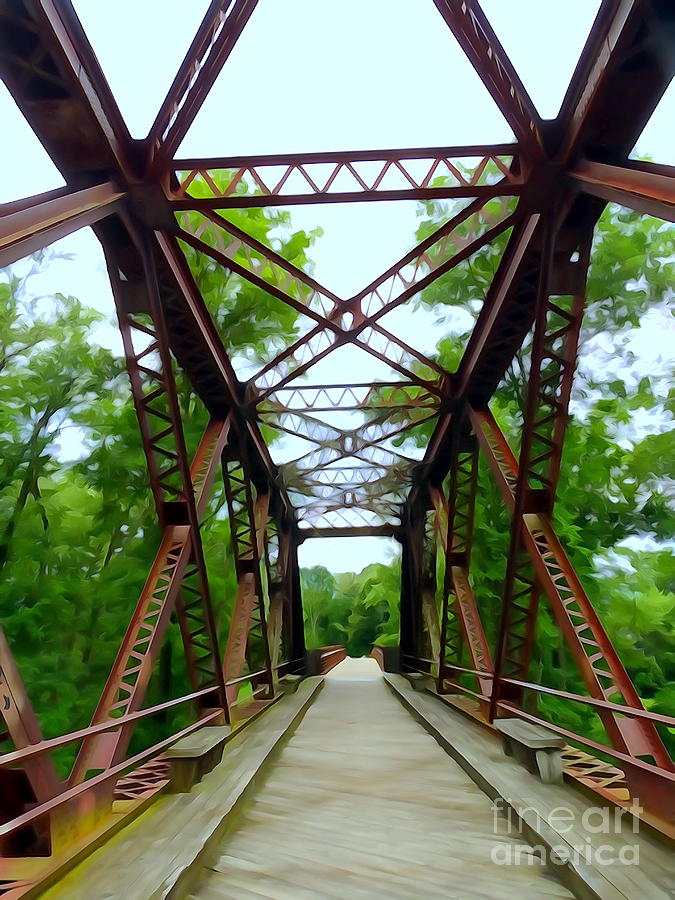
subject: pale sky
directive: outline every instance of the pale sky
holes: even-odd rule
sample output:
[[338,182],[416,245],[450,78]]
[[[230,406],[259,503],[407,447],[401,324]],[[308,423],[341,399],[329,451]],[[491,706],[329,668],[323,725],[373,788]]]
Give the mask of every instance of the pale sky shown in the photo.
[[[344,0],[338,5],[326,0],[260,0],[248,25],[177,155],[197,156],[490,143],[513,140],[512,133],[430,0]],[[144,137],[209,2],[203,0],[73,0],[134,138]],[[325,234],[311,251],[317,279],[344,298],[353,294],[412,247],[418,220],[415,202],[399,202],[293,207],[293,226],[308,230],[320,224]],[[539,0],[483,0],[483,7],[543,118],[555,116],[598,5],[597,0],[567,0],[563,3],[543,3]],[[1,84],[0,117],[12,138],[0,144],[0,203],[57,187],[64,182]],[[112,316],[113,305],[100,247],[89,228],[58,243],[58,250],[74,255],[74,260],[54,262],[33,289],[39,293],[67,292]],[[309,540],[301,550],[301,565],[324,564],[335,571],[356,571],[373,561],[386,561],[392,552],[391,540]],[[675,119],[675,89],[672,84],[636,147],[662,163],[675,164],[672,124]],[[395,330],[422,352],[431,352],[441,334],[434,315],[406,310],[397,312]],[[349,358],[349,380],[370,380],[382,372],[359,352]],[[648,356],[671,338],[657,323],[637,340]],[[344,361],[324,366],[320,379],[339,382],[345,378]],[[119,339],[113,327],[99,332],[99,340],[119,350]]]

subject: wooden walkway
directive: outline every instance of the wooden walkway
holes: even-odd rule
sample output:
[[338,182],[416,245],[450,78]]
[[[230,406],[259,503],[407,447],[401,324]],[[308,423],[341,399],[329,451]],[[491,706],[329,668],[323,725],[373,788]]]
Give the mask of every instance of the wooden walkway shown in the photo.
[[374,660],[347,659],[327,676],[326,684],[258,788],[255,797],[206,863],[189,895],[192,900],[283,898],[451,898],[548,898],[573,896],[548,870],[521,855],[519,864],[499,865],[490,859],[494,844],[520,846],[528,844],[518,833],[506,834],[505,819],[495,818],[488,798],[391,695]]

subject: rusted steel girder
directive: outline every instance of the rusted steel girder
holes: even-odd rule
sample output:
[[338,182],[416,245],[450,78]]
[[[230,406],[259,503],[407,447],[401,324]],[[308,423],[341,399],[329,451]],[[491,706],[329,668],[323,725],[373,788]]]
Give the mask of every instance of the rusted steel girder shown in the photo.
[[300,595],[300,579],[297,555],[297,541],[292,530],[272,512],[268,520],[265,538],[265,562],[267,574],[269,601],[267,624],[268,642],[275,687],[281,671],[296,671],[303,664],[305,655],[304,626]]
[[570,177],[584,192],[611,202],[619,204],[642,213],[675,223],[675,167],[665,166],[643,162],[638,163],[630,161],[621,166],[613,166],[582,159],[569,173]]
[[[155,265],[152,239],[140,239],[137,248],[143,266],[135,279],[122,278],[123,269],[117,254],[104,244],[117,311],[129,377],[158,518],[163,534],[159,551],[91,722],[95,724],[140,708],[172,611],[176,610],[185,647],[188,675],[194,692],[213,684],[215,697],[199,699],[203,709],[219,706],[227,718],[227,705],[217,635],[199,529],[199,517],[205,503],[205,493],[212,483],[215,464],[227,438],[229,423],[209,427],[198,452],[194,470],[189,469],[166,323]],[[105,769],[122,761],[133,730],[128,726],[83,742],[71,775],[71,784],[83,781],[91,768]],[[199,501],[195,500],[195,489],[200,490]]]
[[[42,742],[43,735],[15,660],[3,631],[0,626],[0,742],[4,743],[7,737],[18,751]],[[22,769],[0,770],[0,820],[6,823],[35,802],[40,804],[53,798],[61,788],[51,756],[46,755],[22,761]],[[6,847],[0,844],[0,854],[13,855]],[[27,792],[22,782],[25,777],[30,788]],[[42,831],[46,839],[47,829],[43,827]],[[46,840],[47,850],[50,843]],[[31,792],[34,800],[30,800]]]
[[[269,156],[177,160],[173,163],[171,184],[168,194],[174,209],[196,209],[200,210],[305,204],[410,199],[441,199],[463,197],[488,197],[498,195],[518,195],[524,182],[519,168],[518,145],[505,144],[398,150],[292,154]],[[210,190],[211,196],[196,196],[189,193],[190,187],[198,184]],[[495,169],[501,177],[495,179]]]
[[434,504],[434,488],[425,483],[413,487],[406,500],[401,515],[401,528],[397,536],[402,548],[400,635],[401,659],[403,667],[412,670],[422,670],[437,676],[441,650],[441,632],[437,561],[445,522],[444,510]]
[[289,658],[287,654],[284,639],[287,633],[284,620],[289,606],[288,575],[288,541],[282,542],[277,522],[271,515],[267,523],[264,546],[264,557],[268,588],[269,604],[267,615],[267,638],[270,655],[271,668],[275,689],[278,679],[277,672],[282,661]]
[[[501,619],[495,663],[495,676],[492,684],[490,714],[495,715],[504,690],[500,677],[527,680],[538,606],[539,591],[529,559],[523,548],[522,517],[526,511],[552,513],[558,477],[585,298],[585,286],[593,229],[588,228],[578,236],[579,243],[573,250],[563,241],[560,247],[555,223],[548,219],[544,224],[545,232],[539,274],[536,317],[531,356],[519,462],[505,581]],[[508,699],[520,702],[522,693],[510,687]]]
[[[178,187],[170,157],[187,130],[255,5],[253,0],[214,0],[145,144],[132,142],[94,56],[68,0],[0,0],[0,58],[10,89],[75,192],[113,181],[127,196],[120,216],[96,217],[95,231],[116,263],[132,315],[149,312],[133,293],[147,271],[156,272],[155,296],[167,317],[166,342],[212,414],[222,419],[231,412],[239,456],[248,469],[242,483],[252,501],[252,481],[259,493],[258,514],[268,500],[295,541],[321,534],[385,534],[390,526],[296,531],[286,521],[292,514],[255,420],[254,406],[267,411],[269,398],[339,346],[351,342],[389,364],[443,404],[440,420],[404,514],[404,575],[401,643],[424,664],[423,621],[435,607],[435,566],[431,565],[429,485],[440,484],[451,466],[453,528],[446,528],[444,546],[450,561],[459,562],[454,523],[459,520],[461,464],[454,464],[449,442],[457,431],[456,410],[468,401],[483,410],[536,317],[546,307],[546,328],[537,320],[540,360],[535,369],[521,467],[516,464],[502,436],[489,427],[481,436],[509,507],[515,510],[508,591],[513,599],[517,580],[528,594],[539,581],[551,599],[564,635],[574,645],[586,678],[614,697],[624,675],[610,663],[612,658],[549,523],[571,376],[569,356],[557,358],[556,342],[568,345],[581,318],[548,291],[543,305],[540,272],[547,269],[550,237],[545,216],[554,212],[561,260],[580,250],[579,235],[588,236],[607,199],[645,211],[672,214],[672,172],[627,163],[626,157],[671,78],[674,62],[669,31],[675,16],[670,4],[653,0],[604,0],[557,121],[543,126],[476,0],[435,0],[519,139],[518,160],[509,165],[488,147],[470,175],[445,156],[424,150],[322,155],[228,160],[236,167],[212,178],[214,160],[195,160]],[[445,196],[476,196],[465,212],[349,301],[340,301],[250,239],[233,233],[215,248],[234,270],[314,321],[316,326],[263,368],[244,397],[177,243],[173,209],[199,204],[203,222],[220,225],[214,208],[342,199],[387,199],[431,190],[431,180],[444,171],[453,180]],[[514,231],[455,380],[380,326],[380,318],[509,227]],[[164,443],[178,434],[172,423],[170,431],[145,434],[153,486],[165,532],[164,569],[187,557],[188,537],[179,529],[198,529],[199,502],[194,505],[182,448],[159,460]],[[449,232],[474,212],[479,223],[484,202],[491,195],[520,196],[518,208],[460,247]],[[358,493],[332,474],[320,485],[335,449],[324,430],[323,449],[307,472],[320,509],[340,512],[322,488],[334,489],[349,504]],[[603,709],[609,731],[632,752],[661,753],[662,748],[614,710]],[[379,470],[381,449],[368,440],[361,458],[371,466],[359,503],[379,492],[383,510],[390,501],[389,489]],[[267,639],[263,588],[250,589],[251,573],[236,621],[260,617],[260,640]],[[79,213],[66,211],[65,217],[27,234],[27,241],[61,233]],[[136,400],[143,419],[166,412],[161,395]],[[246,509],[260,576],[260,523],[249,501]],[[213,196],[200,202],[186,193],[196,178],[209,186]],[[176,604],[190,660],[192,633],[178,597]],[[409,477],[400,457],[388,455],[389,473]],[[130,222],[143,235],[140,255],[127,230]],[[333,163],[324,181],[315,176],[312,167]],[[139,347],[133,362],[152,378]],[[365,178],[364,163],[376,163],[375,179]],[[445,500],[434,504],[437,519],[446,517]],[[296,560],[292,575],[295,597],[300,589]],[[505,176],[499,184],[492,183],[493,164]],[[271,661],[261,673],[271,685]],[[535,618],[529,605],[524,618],[530,626]],[[318,307],[317,290],[327,299],[325,308]],[[419,377],[420,362],[434,373]],[[391,177],[402,180],[390,194]],[[199,559],[192,571],[204,574]],[[433,568],[434,598],[429,604]]]
[[291,413],[298,412],[313,413],[339,411],[389,410],[392,415],[403,409],[437,409],[439,405],[439,397],[411,383],[397,381],[356,384],[302,385],[282,388],[258,402],[259,413],[272,412],[279,410]]
[[235,703],[246,664],[250,673],[261,674],[266,689],[265,697],[273,697],[274,681],[266,620],[266,601],[261,572],[269,513],[270,497],[268,493],[256,493],[246,461],[236,446],[232,444],[223,455],[222,462],[234,559],[238,585],[224,657],[223,670],[230,703]]
[[212,0],[208,9],[151,128],[146,142],[148,153],[148,166],[150,170],[158,168],[173,156],[189,129],[257,4],[257,0]]
[[[122,280],[115,255],[108,253],[107,258],[133,396],[158,517],[164,533],[160,550],[92,720],[92,724],[139,709],[172,611],[176,606],[186,647],[189,678],[194,691],[212,683],[218,704],[227,716],[225,689],[220,666],[220,655],[201,541],[193,474],[202,490],[211,484],[214,460],[223,446],[227,432],[224,425],[215,435],[208,431],[198,454],[196,471],[189,469],[166,326],[154,264],[150,241],[139,247],[144,269],[142,282]],[[83,781],[89,769],[110,767],[123,759],[132,732],[128,728],[83,742],[70,781]]]
[[438,572],[439,524],[436,510],[432,506],[424,511],[419,578],[419,601],[421,605],[423,632],[419,655],[423,658],[430,658],[433,662],[433,673],[437,675],[441,652],[441,631],[438,598]]
[[71,3],[66,0],[0,0],[0,54],[3,80],[41,142],[73,189],[97,183],[118,173],[122,176],[121,184],[134,172],[136,151],[119,109]]
[[669,84],[675,71],[675,58],[672,51],[672,31],[675,12],[671,3],[651,0],[603,0],[599,11],[572,78],[553,129],[554,143],[551,150],[559,161],[567,163],[583,155],[588,159],[611,164],[623,164],[641,134]]
[[544,154],[544,143],[542,122],[534,105],[480,6],[477,0],[434,0],[437,9],[451,30],[513,131],[526,156],[532,162]]
[[298,531],[299,539],[299,544],[308,539],[342,537],[348,538],[361,537],[396,537],[398,530],[397,526],[390,524],[382,524],[380,525],[350,526],[325,528],[321,527],[300,528]]
[[124,193],[116,189],[110,181],[78,191],[60,189],[22,200],[0,205],[0,267],[6,267],[20,259],[44,248],[50,244],[85,226],[90,225],[115,211],[119,205],[118,201],[124,197]]
[[[215,672],[210,638],[204,619],[202,594],[194,595],[193,534],[191,525],[168,525],[164,530],[160,546],[91,723],[96,726],[139,709],[173,608],[181,603],[180,622],[189,667],[190,681],[200,690],[207,686],[213,686],[211,697],[201,693],[198,703],[203,710],[212,709],[216,698],[218,706],[224,697],[224,689],[220,682],[218,657]],[[105,769],[122,759],[134,725],[125,725],[117,731],[92,735],[84,740],[70,777],[70,784],[81,783],[91,768]],[[203,512],[219,463],[220,455],[229,431],[229,422],[212,422],[207,428],[195,457],[191,471],[198,512]],[[180,595],[187,585],[192,596]],[[225,704],[222,708],[227,716],[227,708]]]
[[[473,669],[488,674],[494,671],[491,654],[469,578],[470,559],[473,536],[473,523],[477,484],[477,443],[457,428],[454,434],[447,497],[440,488],[432,488],[432,497],[439,525],[439,544],[444,556],[444,574],[442,598],[440,650],[437,682],[440,693],[445,690],[444,679],[446,672],[452,674],[452,666],[461,666],[462,643],[467,643]],[[490,692],[492,678],[478,676],[480,692],[486,695]]]
[[[524,512],[522,516],[523,546],[535,570],[539,586],[547,597],[556,621],[564,636],[591,696],[597,699],[618,698],[617,702],[639,709],[644,707],[610,640],[600,622],[552,528],[549,517],[546,513]],[[471,410],[470,415],[474,430],[492,471],[499,474],[496,480],[503,494],[506,506],[513,512],[515,505],[514,485],[518,483],[519,467],[492,415],[488,412]],[[660,767],[673,771],[673,763],[652,723],[643,719],[630,719],[599,709],[606,731],[615,749],[636,756],[651,755]]]
[[221,254],[218,261],[227,268],[304,314],[310,316],[320,323],[337,314],[341,299],[301,269],[289,262],[281,255],[254,238],[219,214],[210,210],[198,211],[198,220],[196,226],[190,218],[196,218],[195,213],[179,213],[176,218],[184,233],[177,232],[181,238],[186,233],[202,242],[196,248],[208,253],[204,244]]

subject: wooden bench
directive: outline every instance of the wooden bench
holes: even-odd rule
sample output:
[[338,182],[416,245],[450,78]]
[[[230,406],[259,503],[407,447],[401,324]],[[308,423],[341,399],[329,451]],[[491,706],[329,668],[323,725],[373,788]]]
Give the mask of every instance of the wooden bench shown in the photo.
[[533,774],[538,774],[542,782],[550,784],[562,782],[563,768],[561,751],[566,746],[565,740],[544,727],[515,718],[495,720],[494,725],[502,735],[504,752],[508,756],[514,757]]
[[294,693],[297,689],[299,685],[303,680],[304,676],[297,674],[287,674],[279,682],[279,687],[285,694]]
[[424,691],[428,689],[434,690],[435,680],[432,675],[424,673],[412,672],[404,674],[415,691]]
[[230,737],[231,729],[227,726],[206,726],[177,741],[164,755],[170,762],[171,779],[170,784],[171,792],[180,793],[187,792],[221,761],[225,744]]

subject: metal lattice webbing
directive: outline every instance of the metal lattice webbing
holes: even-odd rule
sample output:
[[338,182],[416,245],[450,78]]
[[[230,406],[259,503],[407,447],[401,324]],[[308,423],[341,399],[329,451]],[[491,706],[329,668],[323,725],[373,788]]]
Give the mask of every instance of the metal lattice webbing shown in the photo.
[[[188,673],[193,690],[214,686],[214,696],[218,695],[219,702],[225,701],[218,656],[214,656],[207,611],[198,572],[194,563],[193,530],[191,525],[175,525],[166,527],[156,556],[91,723],[96,724],[140,708],[164,634],[174,607],[177,612],[185,649]],[[196,492],[196,507],[201,514],[205,506],[229,431],[229,422],[211,422],[207,428],[197,451],[192,468],[193,485]],[[80,783],[89,769],[102,769],[112,764],[126,749],[131,733],[129,726],[118,731],[94,736],[84,741],[70,777],[71,783]],[[200,699],[200,706],[211,708],[214,702],[205,697]]]
[[[620,702],[629,707],[644,709],[643,705],[612,643],[603,627],[553,530],[547,515],[526,513],[521,518],[524,551],[535,571],[538,585],[545,594],[591,696],[606,699],[605,690],[620,698]],[[664,769],[673,770],[673,763],[653,723],[646,719],[632,719],[601,708],[598,712],[613,745],[620,751],[630,753],[635,748],[634,755],[648,754]],[[489,458],[491,451],[490,444],[486,442],[481,445]],[[485,425],[486,418],[473,416],[474,420]],[[489,422],[493,431],[499,430],[493,419]],[[499,470],[498,462],[492,459],[491,468]],[[507,443],[501,434],[500,446]]]
[[[254,495],[254,488],[246,465],[233,450],[223,456],[223,471],[237,581],[237,591],[223,663],[223,670],[226,683],[240,679],[246,664],[250,673],[262,673],[270,695],[273,690],[273,676],[266,621],[266,599],[263,587],[261,568],[269,506],[269,494]],[[228,697],[235,699],[239,689],[238,682],[232,687],[228,687]]]

